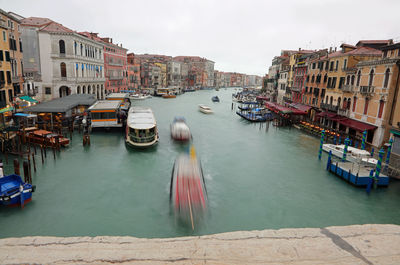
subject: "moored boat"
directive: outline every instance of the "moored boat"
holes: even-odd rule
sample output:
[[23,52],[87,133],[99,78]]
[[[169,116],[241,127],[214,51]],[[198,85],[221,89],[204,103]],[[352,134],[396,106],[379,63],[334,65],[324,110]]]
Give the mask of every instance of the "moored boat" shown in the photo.
[[172,171],[170,187],[170,202],[177,218],[187,224],[191,224],[193,230],[202,218],[207,210],[207,194],[203,172],[200,162],[197,158],[193,147],[191,147],[190,154],[181,154],[176,160]]
[[129,97],[131,100],[143,100],[151,97],[150,95],[138,94],[130,94]]
[[182,117],[175,117],[175,118],[172,124],[171,125],[171,137],[175,140],[182,141],[186,141],[190,140],[191,136],[191,133],[189,128],[184,118]]
[[26,135],[27,141],[31,143],[41,144],[47,147],[57,147],[58,143],[60,146],[67,147],[69,144],[70,140],[56,133],[54,133],[50,131],[39,129],[41,130],[37,130],[30,132],[29,131]]
[[24,183],[19,175],[13,174],[4,177],[0,176],[0,205],[11,206],[18,206],[24,207],[25,204],[31,201],[32,195],[32,191],[33,193],[36,187],[28,183]]
[[172,94],[165,94],[161,96],[164,98],[176,98],[176,95]]
[[213,113],[212,109],[209,107],[205,105],[201,104],[199,104],[199,109],[202,113],[209,114]]
[[126,135],[125,139],[126,143],[132,146],[137,147],[148,147],[153,145],[157,143],[159,139],[156,121],[153,113],[151,109],[146,107],[131,107],[128,114],[126,129]]
[[[350,162],[352,162],[364,164],[372,166],[376,166],[377,162],[377,159],[372,158],[371,154],[368,151],[359,149],[354,147],[348,146],[348,149],[346,155],[346,160]],[[332,151],[332,155],[336,156],[337,157],[342,158],[343,156],[345,145],[323,144],[322,148],[324,152],[328,152]]]

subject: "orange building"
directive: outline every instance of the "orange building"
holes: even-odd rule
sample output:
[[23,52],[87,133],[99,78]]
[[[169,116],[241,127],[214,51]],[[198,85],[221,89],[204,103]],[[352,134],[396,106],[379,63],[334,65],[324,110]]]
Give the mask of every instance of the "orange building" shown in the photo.
[[128,80],[128,88],[129,90],[133,89],[137,89],[140,88],[141,81],[140,78],[140,63],[139,59],[136,58],[134,53],[129,53],[127,56],[128,64],[127,68]]

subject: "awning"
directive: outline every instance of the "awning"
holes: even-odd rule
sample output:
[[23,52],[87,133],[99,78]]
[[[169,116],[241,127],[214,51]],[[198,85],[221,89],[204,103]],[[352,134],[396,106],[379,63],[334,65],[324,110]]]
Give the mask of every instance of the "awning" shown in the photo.
[[295,108],[303,112],[307,112],[313,107],[299,103],[293,103],[288,106],[290,106]]
[[38,103],[38,101],[28,96],[20,96],[22,97],[18,97],[22,100],[28,101],[34,103]]
[[356,120],[350,119],[346,118],[348,119],[339,120],[338,122],[343,125],[361,132],[371,130],[373,130],[377,128],[377,126],[376,126],[362,122]]
[[8,107],[0,109],[0,114],[3,113],[11,111],[15,110],[14,109],[13,107]]
[[265,104],[266,108],[267,108],[273,111],[282,113],[283,114],[303,115],[307,114],[306,113],[306,112],[293,108],[284,106],[276,103],[270,102],[266,102]]

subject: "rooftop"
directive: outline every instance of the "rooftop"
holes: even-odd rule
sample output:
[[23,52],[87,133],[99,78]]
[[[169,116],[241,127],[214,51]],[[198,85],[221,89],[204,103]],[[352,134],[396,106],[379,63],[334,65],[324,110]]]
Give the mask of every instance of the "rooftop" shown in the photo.
[[82,105],[89,106],[96,102],[95,95],[91,94],[75,94],[68,96],[41,103],[31,107],[25,108],[23,112],[33,112],[37,113],[41,112],[54,113],[64,113],[72,109],[77,106]]

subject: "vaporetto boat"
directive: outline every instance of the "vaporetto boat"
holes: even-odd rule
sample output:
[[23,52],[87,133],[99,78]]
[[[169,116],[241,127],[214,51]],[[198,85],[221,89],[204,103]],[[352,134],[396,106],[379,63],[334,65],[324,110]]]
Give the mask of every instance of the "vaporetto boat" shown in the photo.
[[158,131],[155,117],[151,109],[146,107],[131,107],[128,114],[126,130],[126,143],[132,146],[137,147],[148,147],[153,145],[157,143],[159,139],[158,135]]
[[[362,163],[368,165],[375,166],[377,163],[377,159],[372,158],[371,154],[368,151],[348,146],[348,150],[346,156],[346,160],[350,162],[358,163]],[[343,156],[345,145],[323,144],[323,148],[322,146],[323,151],[327,152],[332,151],[332,155],[336,156],[337,157],[342,158]]]

